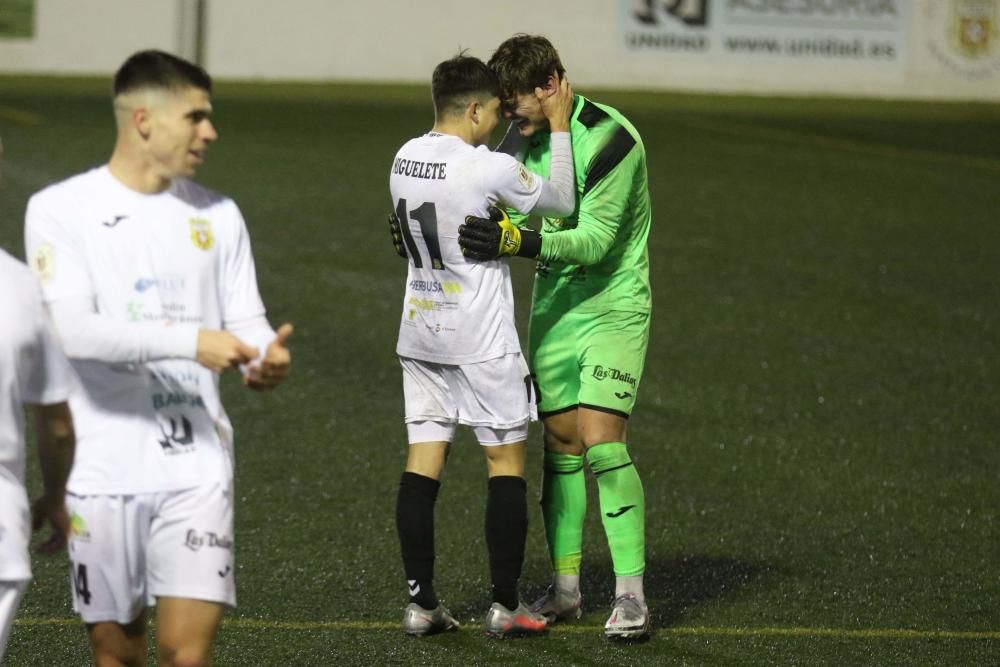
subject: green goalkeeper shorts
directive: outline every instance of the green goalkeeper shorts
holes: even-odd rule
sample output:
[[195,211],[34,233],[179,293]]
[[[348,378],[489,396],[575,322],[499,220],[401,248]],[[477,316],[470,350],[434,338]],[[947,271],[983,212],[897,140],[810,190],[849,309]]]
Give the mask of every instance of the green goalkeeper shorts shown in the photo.
[[578,407],[585,407],[628,417],[633,409],[645,359],[649,336],[650,314],[641,312],[578,313],[572,311],[560,313],[532,312],[529,334],[530,366],[537,385],[539,398],[538,411],[540,418]]

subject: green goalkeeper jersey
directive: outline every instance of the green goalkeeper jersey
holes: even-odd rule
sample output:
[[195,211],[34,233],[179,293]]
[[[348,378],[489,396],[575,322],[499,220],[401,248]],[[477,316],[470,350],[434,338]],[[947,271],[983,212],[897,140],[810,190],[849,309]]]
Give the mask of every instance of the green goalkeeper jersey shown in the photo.
[[[534,284],[533,311],[537,313],[553,310],[584,312],[628,311],[648,313],[651,309],[647,241],[651,219],[645,152],[641,139],[632,124],[615,109],[577,95],[571,120],[571,135],[577,187],[577,206],[571,217],[559,219],[543,218],[541,231],[543,240]],[[529,170],[548,178],[550,157],[549,134],[544,132],[532,137],[524,163]]]

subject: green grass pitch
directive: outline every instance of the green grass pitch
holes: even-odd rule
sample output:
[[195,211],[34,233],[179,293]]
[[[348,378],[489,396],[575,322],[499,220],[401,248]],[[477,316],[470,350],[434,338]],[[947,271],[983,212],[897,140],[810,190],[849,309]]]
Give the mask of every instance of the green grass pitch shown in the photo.
[[[422,87],[220,85],[214,98],[220,138],[199,180],[237,198],[249,223],[262,291],[273,323],[295,322],[293,376],[274,395],[253,395],[226,377],[225,399],[237,429],[237,609],[226,616],[216,651],[218,665],[437,664],[443,665],[770,664],[994,664],[1000,660],[1000,212],[1000,105],[581,92],[619,107],[638,127],[647,148],[654,215],[650,246],[654,300],[652,341],[629,441],[647,493],[647,591],[656,634],[643,645],[610,645],[600,633],[614,585],[593,492],[585,538],[584,619],[539,639],[497,642],[482,637],[481,624],[489,601],[483,523],[486,466],[466,433],[456,442],[438,506],[438,591],[465,627],[452,635],[413,640],[397,629],[406,597],[393,521],[395,493],[405,454],[400,377],[393,351],[405,269],[386,239],[388,169],[397,146],[433,123],[428,91]],[[21,255],[24,204],[31,191],[107,159],[114,136],[106,82],[0,78],[0,131],[5,151],[0,207],[0,245]],[[39,559],[8,648],[10,666],[87,664],[85,633],[70,611],[65,560]],[[540,592],[549,575],[540,515],[534,502],[522,588],[529,599]],[[520,324],[526,326],[531,270],[525,262],[514,265]],[[537,497],[540,473],[540,431],[532,429],[528,493]]]

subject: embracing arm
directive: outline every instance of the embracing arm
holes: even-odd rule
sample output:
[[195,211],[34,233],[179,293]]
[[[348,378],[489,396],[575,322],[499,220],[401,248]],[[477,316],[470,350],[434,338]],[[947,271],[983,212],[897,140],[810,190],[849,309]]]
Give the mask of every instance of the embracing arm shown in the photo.
[[541,189],[538,200],[531,212],[548,217],[565,217],[572,214],[576,206],[576,186],[570,132],[552,132],[551,137],[550,179],[541,181]]

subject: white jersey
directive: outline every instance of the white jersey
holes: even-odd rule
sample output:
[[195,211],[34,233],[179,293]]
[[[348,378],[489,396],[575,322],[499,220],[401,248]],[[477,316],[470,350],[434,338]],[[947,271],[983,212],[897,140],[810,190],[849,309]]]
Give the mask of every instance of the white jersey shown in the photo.
[[408,141],[396,155],[389,178],[392,203],[409,246],[412,242],[397,350],[400,356],[447,364],[464,364],[484,361],[520,351],[520,344],[514,322],[513,296],[507,263],[499,260],[481,262],[465,259],[458,244],[458,229],[467,215],[487,216],[487,206],[496,203],[524,212],[531,211],[540,197],[543,181],[509,155],[491,152],[485,146],[473,147],[456,136],[432,133]]
[[[166,329],[179,327],[215,329],[264,314],[244,219],[233,201],[185,179],[175,179],[168,190],[155,194],[140,194],[119,183],[105,165],[46,188],[30,199],[26,216],[26,252],[54,309],[62,299],[92,299],[96,313],[121,327],[160,324]],[[67,488],[75,494],[134,494],[189,488],[232,473],[232,427],[220,401],[218,375],[189,358],[172,358],[142,363],[101,361],[70,353],[83,388],[70,396],[77,438],[76,459]],[[59,331],[66,341],[73,331]]]
[[31,575],[25,548],[29,529],[27,516],[17,516],[27,510],[24,482],[25,467],[24,416],[23,403],[47,405],[67,401],[72,381],[72,370],[62,351],[49,323],[38,282],[26,266],[0,249],[0,283],[3,293],[0,303],[0,581],[23,580]]

